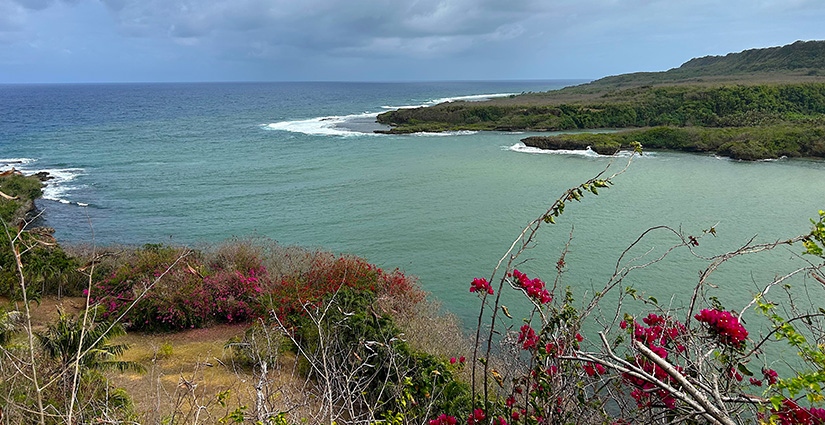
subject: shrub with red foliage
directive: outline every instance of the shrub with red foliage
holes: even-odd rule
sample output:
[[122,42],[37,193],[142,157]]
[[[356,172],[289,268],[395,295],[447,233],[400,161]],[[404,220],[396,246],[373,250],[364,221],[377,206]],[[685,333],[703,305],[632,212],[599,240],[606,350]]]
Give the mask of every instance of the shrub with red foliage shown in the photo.
[[[252,317],[257,304],[256,299],[261,291],[260,280],[266,279],[267,271],[259,264],[247,270],[226,269],[217,265],[209,266],[203,265],[200,256],[193,255],[184,261],[174,262],[182,251],[173,249],[157,249],[153,252],[144,252],[135,265],[124,265],[95,285],[92,290],[91,301],[104,307],[103,317],[108,320],[125,314],[124,319],[133,329],[148,330],[174,330],[203,327],[213,323],[232,323],[245,321]],[[127,310],[146,288],[155,285],[140,298],[131,310]]]
[[397,269],[388,272],[359,258],[350,256],[334,256],[330,254],[320,254],[315,257],[307,270],[300,274],[286,277],[267,288],[270,299],[270,310],[275,312],[281,319],[289,321],[290,317],[305,315],[304,304],[319,304],[325,297],[343,289],[349,289],[372,292],[380,297],[384,296],[397,303],[413,305],[424,299],[425,293],[418,288],[414,278],[406,275]]

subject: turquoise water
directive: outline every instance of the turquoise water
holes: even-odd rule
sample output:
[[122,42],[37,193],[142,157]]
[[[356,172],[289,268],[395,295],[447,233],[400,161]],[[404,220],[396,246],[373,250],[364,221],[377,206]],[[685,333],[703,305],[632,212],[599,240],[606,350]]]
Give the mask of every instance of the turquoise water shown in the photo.
[[[526,223],[541,214],[562,191],[595,175],[612,160],[621,167],[628,161],[591,154],[535,152],[518,145],[525,134],[464,132],[444,135],[372,135],[374,115],[390,107],[428,104],[442,98],[548,90],[570,82],[499,82],[358,84],[340,83],[0,86],[0,165],[11,164],[29,171],[47,169],[61,178],[50,185],[38,206],[44,210],[41,224],[55,227],[60,241],[90,242],[89,220],[98,243],[192,243],[221,240],[233,236],[258,235],[293,244],[355,254],[388,268],[398,267],[421,278],[421,285],[466,321],[473,317],[478,301],[466,291],[473,277],[486,277]],[[617,178],[615,187],[570,205],[558,225],[544,227],[522,270],[552,280],[553,266],[572,226],[576,227],[564,282],[579,292],[601,289],[612,272],[618,256],[645,228],[667,224],[694,236],[715,225],[719,237],[704,237],[695,252],[707,256],[733,249],[755,235],[762,243],[807,232],[810,218],[825,207],[825,162],[788,159],[751,163],[693,154],[651,152],[633,161],[627,173]],[[746,259],[722,267],[712,282],[720,286],[717,294],[733,308],[775,274],[802,263],[794,257],[800,246]],[[705,262],[677,252],[668,262],[634,273],[627,282],[666,303],[684,304]],[[642,243],[635,253],[659,253],[676,241],[662,232]]]

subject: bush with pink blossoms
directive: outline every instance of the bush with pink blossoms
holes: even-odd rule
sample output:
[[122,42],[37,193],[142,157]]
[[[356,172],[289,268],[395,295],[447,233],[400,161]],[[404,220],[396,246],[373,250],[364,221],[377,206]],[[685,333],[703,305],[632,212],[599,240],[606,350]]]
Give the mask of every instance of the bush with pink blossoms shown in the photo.
[[741,348],[744,344],[748,336],[748,332],[742,325],[737,318],[732,315],[730,311],[722,311],[714,309],[704,309],[698,314],[694,316],[699,322],[706,323],[709,329],[710,333],[718,338],[721,344],[737,348]]
[[182,257],[184,250],[151,246],[139,251],[134,264],[124,264],[93,286],[90,301],[102,306],[104,319],[113,319],[119,317],[133,329],[153,331],[168,331],[203,327],[213,323],[232,323],[243,322],[256,315],[263,313],[257,300],[262,290],[262,281],[267,279],[266,269],[259,265],[241,271],[232,264],[207,266],[201,253]]

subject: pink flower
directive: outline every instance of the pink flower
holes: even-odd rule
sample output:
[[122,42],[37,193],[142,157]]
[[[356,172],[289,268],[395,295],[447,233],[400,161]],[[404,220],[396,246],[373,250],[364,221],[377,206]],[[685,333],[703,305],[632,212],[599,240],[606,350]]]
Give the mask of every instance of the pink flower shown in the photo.
[[451,416],[447,416],[446,414],[442,414],[437,418],[429,421],[429,425],[455,425],[457,422],[456,418]]
[[462,356],[459,358],[459,362],[462,363],[464,363],[466,359],[464,358],[466,357]]
[[737,318],[727,311],[713,310],[704,309],[698,314],[694,316],[698,321],[707,324],[711,333],[716,335],[722,344],[738,347],[742,347],[748,335],[747,331],[741,324]]
[[487,417],[482,409],[475,409],[468,419],[468,424],[472,425],[473,424],[480,423]]
[[516,284],[527,292],[527,295],[537,301],[541,304],[545,304],[553,300],[552,298],[545,288],[545,283],[538,278],[530,280],[525,274],[514,269],[511,275],[516,278]]
[[456,358],[454,357],[453,357],[450,359],[450,363],[453,364],[457,363],[456,362]]
[[522,344],[522,349],[527,350],[535,348],[539,340],[539,339],[534,330],[527,324],[524,324],[520,329],[520,333],[518,338],[518,342]]
[[494,293],[492,288],[490,284],[486,279],[482,278],[476,278],[471,282],[470,292],[477,292],[480,294],[486,292],[491,295]]
[[768,379],[769,385],[773,385],[777,383],[778,379],[778,375],[774,370],[770,369],[764,369],[763,367],[762,371],[764,376],[767,381]]

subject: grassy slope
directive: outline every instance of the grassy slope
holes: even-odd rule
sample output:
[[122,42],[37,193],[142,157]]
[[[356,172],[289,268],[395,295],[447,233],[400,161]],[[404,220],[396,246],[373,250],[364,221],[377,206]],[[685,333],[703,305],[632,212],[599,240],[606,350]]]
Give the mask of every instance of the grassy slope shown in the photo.
[[[707,131],[701,132],[701,139],[713,139],[711,145],[698,139],[699,132],[692,132],[695,143],[683,145],[656,139],[663,133],[632,132],[646,140],[655,140],[655,147],[724,153],[744,159],[756,159],[782,156],[823,156],[819,146],[824,140],[821,135],[825,124],[825,42],[796,42],[788,46],[749,50],[724,56],[714,56],[692,59],[678,68],[656,73],[638,73],[607,77],[587,84],[544,93],[530,93],[482,102],[451,102],[428,108],[408,109],[388,112],[377,117],[380,122],[394,126],[392,133],[457,130],[544,131],[609,128],[640,128],[662,126],[689,127],[707,127]],[[610,137],[612,143],[621,143],[625,135],[621,133]],[[565,137],[570,145],[588,136]],[[725,132],[711,128],[742,128],[740,132]],[[787,128],[799,126],[805,131],[794,132]],[[555,139],[548,146],[559,143]]]

